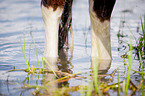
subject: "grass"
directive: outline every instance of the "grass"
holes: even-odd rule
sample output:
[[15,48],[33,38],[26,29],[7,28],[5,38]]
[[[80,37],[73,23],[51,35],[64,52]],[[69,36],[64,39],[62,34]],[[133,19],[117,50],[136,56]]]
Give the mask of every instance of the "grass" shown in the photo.
[[127,81],[125,89],[125,90],[126,95],[129,87],[130,79],[131,73],[130,75],[131,70],[132,58],[132,53],[133,49],[132,44],[132,40],[130,40],[130,53],[128,57],[129,62],[128,71]]
[[[145,92],[144,88],[145,90],[144,85],[144,70],[143,66],[142,57],[143,59],[145,55],[144,51],[145,53],[144,48],[145,50],[145,31],[144,33],[145,27],[145,21],[143,25],[143,21],[141,17],[141,24],[142,32],[138,34],[140,35],[139,41],[138,39],[137,41],[135,37],[136,42],[136,46],[132,46],[132,40],[130,40],[130,44],[128,44],[129,46],[129,51],[130,49],[129,54],[129,55],[126,54],[121,57],[125,59],[124,60],[125,65],[127,65],[127,71],[125,68],[125,77],[127,72],[128,73],[127,76],[126,80],[123,80],[123,88],[125,95],[129,94],[127,93],[129,89],[129,85],[131,84],[134,88],[133,87],[133,91],[135,90],[139,90],[141,87],[142,96],[143,96],[145,95],[144,92]],[[137,50],[135,51],[136,53],[134,54],[136,54],[140,62],[141,68],[142,71],[136,71],[132,69],[131,68],[132,62],[133,56],[132,58],[133,50]],[[136,73],[139,73],[142,77],[142,79],[140,83],[142,84],[138,85],[138,87],[136,87],[132,82],[130,78],[131,75],[130,72],[133,71]],[[127,64],[125,58],[128,57],[128,62],[129,60],[128,64]],[[120,37],[120,32],[119,30],[118,37]],[[145,20],[145,15],[144,17],[144,22]],[[122,38],[122,33],[121,36]],[[140,86],[141,85],[143,86]]]
[[95,59],[91,62],[93,62],[93,78],[94,76],[93,80],[94,78],[95,91],[98,92],[99,92],[98,79],[98,64],[99,66],[97,59],[92,58]]
[[[142,73],[143,73],[143,65],[142,60],[141,53],[139,54],[141,66]],[[145,86],[144,88],[144,83],[142,83],[142,90],[141,88],[142,92],[142,95],[144,96],[145,94],[145,90],[144,92]],[[144,81],[144,75],[145,74],[141,74],[142,78],[142,81]]]
[[[139,58],[141,66],[141,72],[144,73],[143,62],[142,61],[143,55],[145,55],[144,51],[145,47],[145,15],[144,18],[144,25],[141,17],[141,21],[142,33],[142,34],[141,38],[143,38],[143,40],[140,39],[140,43],[141,42],[141,40],[143,44],[140,44],[139,48],[140,47],[142,46],[140,45],[144,45],[141,47],[144,47],[139,49]],[[143,83],[142,84],[142,90],[141,88],[142,92],[142,95],[145,96],[145,92],[144,88],[145,90],[144,83],[144,74],[141,74]],[[142,51],[142,55],[141,53]],[[142,49],[142,50],[141,51],[141,49]]]
[[[118,92],[118,96],[123,92],[127,95],[129,94],[128,91],[129,90],[135,91],[140,89],[141,87],[142,92],[143,95],[141,96],[144,96],[144,86],[143,82],[142,82],[141,81],[141,86],[136,87],[130,79],[131,74],[131,71],[135,71],[131,69],[132,59],[132,49],[133,51],[132,43],[130,43],[130,53],[128,57],[128,65],[124,57],[124,60],[126,64],[125,65],[127,66],[127,70],[126,70],[128,74],[127,73],[127,78],[122,81],[119,80],[119,71],[118,74],[118,83],[113,83],[115,84],[110,85],[108,81],[108,83],[101,83],[99,79],[97,79],[101,76],[98,73],[98,66],[97,68],[98,63],[97,59],[94,59],[93,64],[93,71],[90,73],[93,75],[87,77],[79,76],[79,74],[83,74],[83,72],[81,72],[74,74],[70,74],[63,72],[65,73],[58,71],[58,72],[53,70],[49,64],[46,58],[44,58],[43,56],[42,61],[45,61],[52,70],[51,72],[49,71],[50,75],[51,74],[53,73],[57,78],[58,76],[57,74],[59,73],[64,74],[63,77],[61,76],[58,77],[61,77],[55,80],[50,82],[51,81],[44,83],[46,84],[41,85],[35,84],[37,85],[33,85],[25,84],[24,82],[24,87],[21,88],[30,89],[36,89],[33,93],[33,94],[38,95],[42,91],[40,90],[45,90],[45,92],[47,92],[47,90],[52,90],[46,87],[53,85],[51,84],[63,82],[70,80],[72,78],[81,78],[79,79],[87,78],[88,85],[79,85],[75,87],[69,87],[65,86],[52,91],[52,94],[54,94],[58,96],[64,96],[69,94],[69,92],[73,92],[75,91],[80,92],[81,96],[93,96],[97,95],[98,96],[102,96],[102,95],[107,93],[110,90],[118,89],[116,91]],[[47,70],[46,71],[43,62],[42,64],[42,68],[34,68],[30,67],[30,64],[26,63],[27,66],[29,64],[29,66],[27,70],[25,69],[25,73],[26,72],[28,72],[30,74],[35,74],[39,73],[44,74]],[[144,80],[144,76],[143,67],[142,68],[142,72],[136,71],[136,73],[138,73],[142,75],[142,81],[145,81]],[[24,58],[26,62],[27,60],[26,58],[26,54],[24,50],[25,48],[26,47],[24,46],[23,50]],[[110,80],[113,77],[116,71],[115,71],[110,74]],[[22,70],[12,70],[9,72],[14,71],[24,71]],[[24,80],[25,83],[28,79],[29,82],[29,78],[28,77]],[[121,90],[123,87],[125,91],[123,91]],[[48,93],[41,93],[42,94],[50,94]],[[133,86],[132,89],[128,89],[132,87],[130,86]],[[142,60],[140,57],[140,63]],[[39,72],[36,72],[37,70],[38,69]],[[123,82],[127,82],[124,84],[123,83]],[[121,88],[122,83],[123,85]],[[24,44],[25,45],[25,40],[24,43]],[[141,57],[141,55],[139,56]],[[142,63],[141,65],[143,65]],[[36,49],[36,46],[35,47]],[[30,55],[29,56],[30,58]]]
[[[80,93],[80,96],[102,96],[108,94],[111,90],[118,93],[118,96],[120,96],[123,94],[125,95],[123,96],[130,95],[131,95],[131,92],[135,94],[141,92],[142,96],[145,96],[145,87],[144,82],[145,82],[144,78],[145,74],[143,64],[144,66],[143,58],[144,60],[144,55],[145,35],[145,31],[144,33],[145,27],[145,22],[143,23],[142,18],[141,20],[142,34],[140,34],[139,42],[137,42],[137,46],[133,46],[132,43],[132,39],[130,39],[129,50],[129,54],[127,55],[122,56],[122,57],[124,61],[125,70],[124,74],[124,78],[121,82],[120,79],[120,77],[119,68],[115,69],[111,74],[104,74],[102,75],[98,74],[98,60],[96,59],[95,58],[92,62],[93,66],[92,71],[86,72],[88,73],[80,72],[72,74],[66,72],[58,71],[53,70],[52,66],[49,63],[45,57],[42,57],[42,64],[39,63],[39,57],[37,51],[36,45],[34,39],[32,40],[34,44],[36,54],[37,58],[38,68],[36,68],[30,64],[30,53],[31,45],[30,43],[29,49],[28,60],[26,54],[26,50],[25,37],[24,37],[23,44],[21,39],[21,43],[22,51],[27,68],[25,69],[17,69],[11,70],[8,72],[17,71],[24,71],[28,73],[27,77],[25,78],[23,82],[24,86],[21,88],[28,89],[35,89],[35,92],[34,90],[33,95],[50,95],[50,91],[54,96],[66,96],[70,95],[70,92],[76,92]],[[37,83],[33,85],[32,85],[28,83],[27,84],[24,82],[29,82],[30,79],[28,77],[31,73],[34,77],[35,74],[40,74],[45,75],[45,73],[52,74],[56,77],[55,78],[53,81],[48,81],[43,84],[40,84],[40,85]],[[66,82],[67,82],[71,79],[75,79],[86,80],[86,82],[87,84],[70,87],[68,86],[63,86],[54,90],[51,90],[53,89],[48,87],[48,86],[52,86],[52,84],[60,84]],[[139,58],[141,67],[141,71],[135,70],[134,71],[131,67],[133,63],[132,61],[133,59],[133,51],[135,47],[138,51],[138,53],[137,53]],[[141,75],[142,79],[140,80],[140,84],[135,84],[133,83],[130,77],[134,74],[130,74],[133,73],[133,72]],[[112,81],[113,77],[117,74],[118,83],[113,83]],[[105,77],[109,78],[109,81],[107,82],[101,82],[101,79],[99,79],[103,77],[104,79]],[[51,70],[46,70],[44,65],[47,64]],[[82,74],[91,74],[89,75],[85,76]],[[120,37],[119,34],[121,34],[120,32],[118,35],[118,37]],[[124,37],[123,35],[121,36],[123,38]],[[127,59],[128,61],[128,62],[126,61]],[[111,96],[113,94],[112,92]],[[38,78],[39,80],[39,75]],[[144,19],[145,20],[145,16]],[[42,65],[42,69],[41,67]]]
[[[56,77],[57,77],[56,73],[55,72],[45,57],[42,57],[42,62],[44,61],[45,63],[46,61],[46,63],[50,68],[53,72]],[[43,69],[44,71],[45,68],[43,63],[42,63]]]
[[21,41],[21,45],[22,51],[26,65],[27,65],[27,68],[30,72],[30,51],[31,45],[30,43],[29,54],[29,58],[28,56],[29,60],[28,62],[27,60],[25,48],[25,34],[24,36],[24,41],[22,45],[22,39]]
[[[37,48],[36,48],[36,45],[34,39],[33,38],[34,46],[35,46],[36,57],[37,56],[37,62],[38,62],[39,71],[41,71],[40,62],[39,62],[38,53],[37,53]],[[43,67],[44,68],[44,67]],[[44,69],[43,70],[44,70]]]
[[[142,96],[145,96],[145,92],[144,79],[144,73],[143,75],[144,71],[143,63],[142,59],[145,54],[145,50],[144,52],[145,46],[145,14],[144,17],[144,25],[141,17],[141,22],[142,34],[141,38],[138,45],[139,45],[140,48],[141,46],[144,47],[139,49],[139,58],[141,66],[141,70],[142,74],[141,73],[142,79],[142,89],[141,87],[142,92]],[[144,44],[140,44],[140,42],[142,43]],[[143,41],[142,39],[143,37]],[[141,53],[142,51],[142,55]],[[141,49],[142,49],[142,50],[141,51]]]
[[[91,96],[93,88],[93,81],[89,81],[88,82],[87,91],[86,96]],[[89,78],[87,79],[89,80]]]
[[119,67],[118,69],[118,75],[117,73],[118,77],[118,96],[120,96],[121,91],[120,86],[119,73]]
[[[24,35],[24,40],[22,45],[22,40],[21,40],[21,48],[22,48],[22,53],[23,53],[24,59],[27,66],[27,69],[29,72],[35,72],[36,73],[35,71],[36,71],[36,69],[39,69],[39,73],[41,73],[43,71],[44,72],[45,70],[45,65],[44,62],[49,66],[53,73],[54,73],[54,75],[57,77],[57,75],[56,75],[55,71],[53,69],[45,57],[42,57],[42,68],[40,67],[39,57],[38,57],[37,48],[36,48],[35,40],[34,40],[33,35],[31,34],[32,40],[33,40],[34,46],[35,47],[36,57],[37,57],[38,68],[35,68],[33,66],[31,67],[31,65],[30,65],[30,49],[31,49],[31,43],[29,48],[29,56],[28,57],[29,60],[28,60],[28,62],[27,62],[27,56],[26,56],[26,52],[25,49],[26,49],[26,46],[25,46],[25,35]],[[45,61],[43,62],[43,61]]]

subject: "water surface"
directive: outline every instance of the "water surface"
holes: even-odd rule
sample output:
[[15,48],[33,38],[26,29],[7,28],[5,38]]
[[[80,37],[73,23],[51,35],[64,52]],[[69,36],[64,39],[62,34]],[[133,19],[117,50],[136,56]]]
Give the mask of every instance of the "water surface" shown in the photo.
[[[32,85],[35,84],[41,85],[41,81],[44,77],[40,75],[31,76],[30,74],[28,77],[26,72],[20,71],[11,72],[7,73],[8,70],[14,69],[25,69],[26,65],[24,59],[21,48],[21,42],[25,37],[26,49],[26,53],[28,58],[30,43],[31,45],[31,65],[37,67],[37,59],[33,43],[32,42],[32,36],[34,38],[38,52],[39,57],[39,61],[42,62],[41,58],[43,57],[44,45],[44,26],[41,14],[40,4],[40,0],[1,0],[0,3],[0,95],[13,96],[17,96],[21,95],[26,96],[31,95],[31,92],[33,92],[33,89],[30,90],[22,89],[23,85],[23,81]],[[143,17],[145,10],[145,0],[117,0],[112,16],[111,23],[111,36],[112,62],[107,71],[106,69],[106,74],[109,74],[117,68],[119,67],[120,76],[120,80],[123,80],[124,76],[124,63],[121,55],[125,54],[127,49],[123,50],[125,43],[119,43],[120,39],[126,42],[130,43],[130,37],[133,33],[136,38],[140,37],[137,31],[141,32],[140,21],[140,17]],[[72,13],[73,23],[72,23],[74,38],[74,49],[72,55],[69,48],[65,61],[66,59],[65,68],[62,67],[65,65],[58,64],[60,69],[67,71],[69,70],[72,73],[76,73],[81,71],[86,72],[91,71],[91,42],[90,21],[88,7],[89,9],[88,0],[74,0]],[[74,86],[84,84],[85,80],[74,79],[70,79],[67,83],[68,86]],[[137,70],[139,69],[139,60],[133,60],[133,64],[132,69]],[[136,74],[131,77],[131,78],[136,85],[140,77]],[[123,38],[118,38],[117,36],[119,29],[124,34],[128,36]],[[113,82],[117,82],[117,74],[114,75]],[[113,93],[110,91],[109,93],[114,96],[118,93]],[[135,41],[133,38],[133,45],[135,45]],[[141,95],[138,92],[136,95],[137,96]],[[24,81],[27,77],[29,80]],[[75,93],[75,95],[79,95],[79,93]],[[69,41],[71,42],[71,38]],[[108,77],[104,78],[107,79]]]

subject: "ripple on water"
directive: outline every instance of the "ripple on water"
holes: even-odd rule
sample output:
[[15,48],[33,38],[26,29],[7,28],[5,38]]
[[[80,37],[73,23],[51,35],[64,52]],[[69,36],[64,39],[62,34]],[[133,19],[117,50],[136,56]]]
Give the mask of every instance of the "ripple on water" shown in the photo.
[[[22,82],[28,77],[30,78],[30,83],[34,84],[38,82],[41,84],[42,77],[37,75],[32,78],[34,76],[27,76],[27,73],[23,72],[24,71],[19,72],[15,72],[7,73],[6,72],[14,68],[21,69],[25,69],[26,67],[25,63],[21,49],[21,45],[20,40],[25,38],[26,46],[26,52],[27,58],[29,53],[29,47],[32,41],[31,32],[35,40],[40,62],[42,61],[41,58],[43,56],[44,44],[44,27],[42,17],[41,15],[40,0],[0,0],[0,92],[3,92],[4,94],[16,96],[22,94],[17,90],[13,90],[23,87]],[[139,35],[138,35],[137,31],[137,26],[140,26],[140,17],[144,15],[145,9],[144,5],[145,1],[143,0],[117,0],[112,16],[111,23],[111,33],[112,57],[113,57],[110,69],[106,71],[109,74],[117,68],[119,67],[120,80],[123,80],[124,76],[124,64],[123,59],[119,56],[125,54],[126,50],[122,50],[118,51],[118,48],[123,46],[119,43],[119,38],[117,36],[118,31],[121,30],[122,33],[129,36],[120,39],[130,43],[131,30],[137,39]],[[74,47],[73,54],[72,54],[69,51],[67,55],[71,62],[74,68],[72,68],[71,64],[67,64],[73,69],[69,69],[74,73],[82,71],[89,72],[91,67],[91,57],[90,59],[91,51],[91,40],[90,23],[88,0],[74,0],[73,11],[73,17],[72,15],[73,21]],[[33,43],[32,42],[31,51],[31,63],[37,67],[37,59]],[[86,82],[79,79],[72,79],[68,81],[69,86],[73,86],[86,83]],[[18,82],[14,89],[14,85],[10,85],[10,89],[6,88],[6,83],[2,83],[7,81],[7,77],[9,81]],[[138,61],[134,59],[132,69],[137,70],[139,65]],[[116,73],[113,79],[113,82],[118,82],[117,75]],[[139,81],[137,73],[132,78]],[[70,93],[71,95],[75,94],[79,95],[79,93]],[[74,57],[70,60],[71,56]],[[139,28],[139,32],[142,30]],[[135,42],[133,39],[133,45]],[[115,92],[114,95],[118,95]],[[114,93],[110,91],[110,93]],[[25,32],[25,37],[24,35]]]

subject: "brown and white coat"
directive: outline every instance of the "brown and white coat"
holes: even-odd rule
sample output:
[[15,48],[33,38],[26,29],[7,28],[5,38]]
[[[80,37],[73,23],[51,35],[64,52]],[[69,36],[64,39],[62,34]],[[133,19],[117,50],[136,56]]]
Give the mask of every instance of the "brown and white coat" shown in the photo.
[[[67,40],[67,36],[70,25],[72,20],[71,16],[72,4],[73,0],[42,0],[41,3],[42,14],[44,22],[45,28],[45,49],[44,53],[46,57],[57,57],[58,55],[58,49],[63,47],[65,43]],[[89,0],[89,8],[91,23],[91,39],[92,41],[91,56],[100,59],[111,59],[111,51],[110,32],[110,19],[113,8],[116,0]]]

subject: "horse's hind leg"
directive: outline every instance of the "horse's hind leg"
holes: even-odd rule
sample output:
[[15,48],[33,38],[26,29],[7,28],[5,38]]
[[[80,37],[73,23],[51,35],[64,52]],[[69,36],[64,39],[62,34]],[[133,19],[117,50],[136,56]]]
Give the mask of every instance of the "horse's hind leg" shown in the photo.
[[94,59],[94,57],[100,59],[111,59],[111,49],[110,32],[110,19],[113,8],[116,0],[89,0],[89,8],[91,23],[91,44],[92,46],[91,51],[91,55]]

